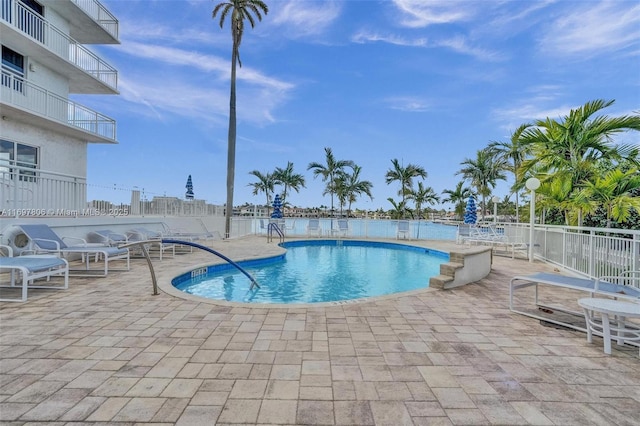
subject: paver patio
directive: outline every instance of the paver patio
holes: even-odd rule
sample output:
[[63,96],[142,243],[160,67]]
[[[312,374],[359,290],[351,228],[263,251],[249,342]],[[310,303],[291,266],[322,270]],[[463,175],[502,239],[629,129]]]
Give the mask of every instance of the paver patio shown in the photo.
[[[146,424],[210,425],[215,424],[465,425],[640,425],[640,361],[637,348],[613,346],[612,356],[604,355],[600,337],[588,344],[584,333],[546,326],[533,319],[508,311],[508,284],[511,276],[538,271],[554,271],[552,265],[494,256],[493,272],[480,282],[447,291],[424,290],[357,303],[284,308],[205,302],[165,293],[153,297],[150,275],[144,260],[134,260],[130,272],[111,272],[107,278],[71,278],[68,291],[31,290],[27,303],[0,303],[0,423],[8,425],[36,424],[67,425],[108,423],[125,425]],[[234,259],[256,257],[282,250],[258,236],[226,242],[215,242],[213,247]],[[210,254],[196,252],[154,262],[162,286],[186,267],[213,262]],[[423,242],[419,244],[447,250],[452,243]],[[559,291],[557,297],[575,301],[581,295]]]

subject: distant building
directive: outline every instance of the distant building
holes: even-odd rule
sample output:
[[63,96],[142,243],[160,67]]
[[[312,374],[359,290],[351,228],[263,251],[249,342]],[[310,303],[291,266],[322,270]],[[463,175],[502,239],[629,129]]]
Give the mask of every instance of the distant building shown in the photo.
[[[0,91],[0,169],[4,190],[17,194],[14,206],[22,208],[43,208],[48,207],[82,209],[86,204],[87,148],[89,143],[117,144],[115,120],[69,99],[69,94],[118,94],[118,72],[84,45],[91,44],[119,44],[117,19],[97,0],[0,0],[0,40],[2,51]],[[49,184],[53,179],[66,185],[65,193],[74,192],[75,197],[63,197]]]

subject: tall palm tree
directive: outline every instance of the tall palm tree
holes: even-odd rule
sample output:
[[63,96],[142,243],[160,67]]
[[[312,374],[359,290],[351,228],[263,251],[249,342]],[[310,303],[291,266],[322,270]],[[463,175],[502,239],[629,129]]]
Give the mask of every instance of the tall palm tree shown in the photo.
[[519,126],[512,134],[508,142],[494,141],[490,143],[488,147],[496,157],[504,161],[508,170],[512,172],[514,176],[514,181],[511,190],[515,194],[516,222],[519,222],[519,197],[518,193],[522,188],[522,181],[519,173],[523,162],[527,157],[529,147],[522,143],[522,139],[523,133],[532,125],[528,123]]
[[305,186],[305,179],[303,175],[294,173],[294,166],[292,162],[288,162],[286,168],[276,168],[273,175],[274,177],[275,184],[282,185],[284,188],[282,196],[282,203],[284,207],[287,202],[287,197],[289,188],[299,192],[300,188]]
[[231,78],[230,97],[230,107],[228,137],[227,182],[227,191],[225,215],[225,238],[230,238],[231,220],[233,213],[233,200],[235,169],[236,131],[236,62],[240,67],[242,66],[239,53],[239,49],[242,39],[244,28],[244,21],[247,20],[254,29],[256,17],[260,22],[263,14],[268,14],[268,7],[262,0],[230,0],[216,5],[212,13],[212,19],[220,12],[219,24],[222,29],[225,19],[229,15],[232,40]]
[[464,186],[465,181],[461,181],[457,183],[455,190],[444,189],[442,192],[443,195],[447,195],[448,196],[441,201],[454,204],[454,211],[458,217],[462,218],[464,214],[467,199],[473,194],[470,188]]
[[350,216],[351,206],[353,202],[357,201],[358,196],[363,195],[367,195],[372,201],[373,199],[371,191],[373,185],[370,181],[364,180],[360,180],[361,167],[355,164],[352,169],[353,173],[340,173],[336,180],[337,184],[337,190],[339,199],[341,199],[341,204],[348,203],[347,216]]
[[503,180],[507,178],[504,174],[505,166],[504,160],[495,157],[490,149],[487,148],[477,151],[476,158],[472,159],[467,158],[460,164],[464,167],[455,174],[462,174],[464,178],[470,181],[472,185],[476,187],[477,191],[482,197],[482,220],[484,222],[486,205],[486,197],[491,194],[491,190],[495,187],[497,180]]
[[398,193],[402,198],[402,204],[406,206],[406,198],[411,192],[413,188],[413,178],[420,177],[424,179],[427,177],[427,173],[423,167],[413,164],[409,164],[405,167],[400,163],[398,159],[393,159],[391,160],[393,168],[389,169],[385,175],[385,182],[389,184],[395,181],[400,182],[401,187]]
[[309,163],[307,170],[313,170],[314,178],[321,175],[323,182],[327,182],[323,195],[330,194],[331,198],[331,211],[333,214],[334,206],[334,197],[336,190],[335,180],[339,173],[346,167],[352,167],[356,164],[349,160],[336,160],[330,147],[325,147],[325,164],[314,162]]
[[269,209],[271,201],[270,195],[274,192],[274,188],[275,182],[273,174],[269,173],[264,173],[264,174],[257,170],[253,170],[248,174],[255,176],[258,180],[257,182],[251,183],[247,185],[253,187],[253,195],[257,195],[261,192],[265,192],[266,199],[267,213],[269,213]]
[[416,214],[419,221],[421,218],[421,210],[423,204],[427,204],[434,205],[440,202],[440,198],[435,192],[432,187],[423,185],[423,182],[418,182],[418,186],[408,195],[407,199],[413,200],[415,207]]

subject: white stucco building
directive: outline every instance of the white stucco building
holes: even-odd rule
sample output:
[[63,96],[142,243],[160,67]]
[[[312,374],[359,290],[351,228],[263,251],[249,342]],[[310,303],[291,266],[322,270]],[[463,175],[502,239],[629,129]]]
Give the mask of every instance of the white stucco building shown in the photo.
[[87,149],[89,143],[117,143],[115,120],[68,99],[70,94],[117,94],[118,75],[116,70],[90,50],[86,45],[95,44],[118,44],[118,21],[98,0],[0,0],[0,42],[2,46],[2,70],[0,91],[0,209],[83,209],[86,205]]

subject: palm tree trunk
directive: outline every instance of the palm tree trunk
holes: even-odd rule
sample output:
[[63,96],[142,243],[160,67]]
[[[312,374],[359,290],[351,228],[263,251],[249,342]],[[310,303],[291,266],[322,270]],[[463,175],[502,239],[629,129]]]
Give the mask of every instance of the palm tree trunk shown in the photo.
[[236,131],[236,73],[237,51],[237,44],[235,40],[234,41],[232,52],[231,84],[230,95],[230,113],[229,118],[228,141],[227,176],[227,191],[225,215],[225,239],[230,239],[231,224],[231,220],[233,213],[234,178],[235,172]]

